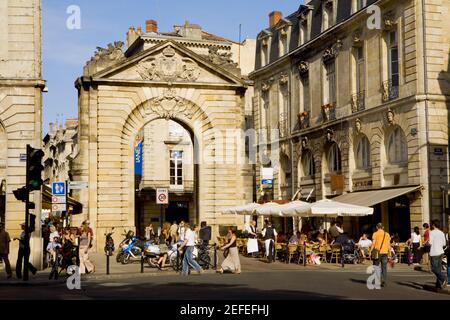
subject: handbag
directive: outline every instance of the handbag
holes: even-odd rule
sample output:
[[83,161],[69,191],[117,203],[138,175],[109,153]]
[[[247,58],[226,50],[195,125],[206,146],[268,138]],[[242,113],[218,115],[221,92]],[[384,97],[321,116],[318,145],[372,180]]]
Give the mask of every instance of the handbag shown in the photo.
[[380,258],[380,251],[384,243],[385,238],[386,234],[386,232],[384,232],[384,234],[383,239],[381,244],[380,249],[373,249],[371,253],[371,259],[374,260],[379,260]]

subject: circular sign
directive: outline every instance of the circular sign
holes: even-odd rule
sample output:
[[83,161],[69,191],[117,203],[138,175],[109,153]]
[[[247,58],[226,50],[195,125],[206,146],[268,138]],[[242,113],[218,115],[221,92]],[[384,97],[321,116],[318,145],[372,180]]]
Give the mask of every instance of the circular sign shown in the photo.
[[166,196],[165,194],[159,194],[158,196],[158,200],[161,202],[165,202],[167,197]]

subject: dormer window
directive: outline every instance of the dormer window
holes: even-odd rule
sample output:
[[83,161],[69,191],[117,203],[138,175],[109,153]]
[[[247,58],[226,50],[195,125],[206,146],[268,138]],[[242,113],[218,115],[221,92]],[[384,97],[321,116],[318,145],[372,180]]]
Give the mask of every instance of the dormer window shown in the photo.
[[310,18],[310,14],[313,9],[313,6],[309,5],[300,5],[300,6],[297,12],[297,15],[299,23],[299,44],[300,46],[304,44],[309,41],[309,32],[308,28],[310,24],[309,20]]
[[308,34],[308,23],[306,19],[300,22],[300,39],[299,44],[302,45],[309,41]]
[[323,13],[322,11],[323,16],[322,31],[324,31],[328,29],[332,26],[334,25],[334,1],[332,0],[324,0],[323,3]]
[[258,37],[258,39],[261,43],[261,52],[260,50],[261,56],[261,67],[263,67],[270,63],[270,53],[271,39],[272,35],[270,31],[265,30],[263,31],[262,31]]
[[357,12],[361,10],[367,6],[367,0],[353,0],[352,3],[352,11],[353,13]]
[[279,33],[279,55],[280,57],[288,53],[289,52],[290,36],[290,32],[292,24],[290,21],[282,18],[278,24],[277,28]]

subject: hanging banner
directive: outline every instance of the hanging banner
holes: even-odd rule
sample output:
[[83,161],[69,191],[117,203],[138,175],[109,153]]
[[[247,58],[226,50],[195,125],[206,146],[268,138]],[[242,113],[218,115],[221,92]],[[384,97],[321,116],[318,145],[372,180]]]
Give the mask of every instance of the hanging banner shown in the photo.
[[142,162],[143,140],[141,140],[135,147],[135,152],[134,156],[135,160],[135,175],[142,176]]

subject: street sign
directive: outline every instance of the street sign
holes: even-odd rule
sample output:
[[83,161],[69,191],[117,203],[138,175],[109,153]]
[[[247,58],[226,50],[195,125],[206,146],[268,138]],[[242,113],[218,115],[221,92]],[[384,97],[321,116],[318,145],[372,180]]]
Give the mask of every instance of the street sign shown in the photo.
[[273,185],[273,180],[271,179],[263,179],[261,183],[263,185]]
[[156,197],[156,203],[159,204],[168,204],[169,202],[169,190],[166,188],[157,188]]
[[52,196],[52,204],[62,204],[66,203],[66,197],[64,196]]
[[53,182],[52,185],[52,194],[55,195],[65,196],[66,194],[66,186],[65,182]]
[[64,202],[63,204],[52,204],[52,210],[53,212],[58,211],[67,211],[67,206]]
[[88,189],[88,182],[86,181],[69,181],[68,184],[68,189],[71,190]]

